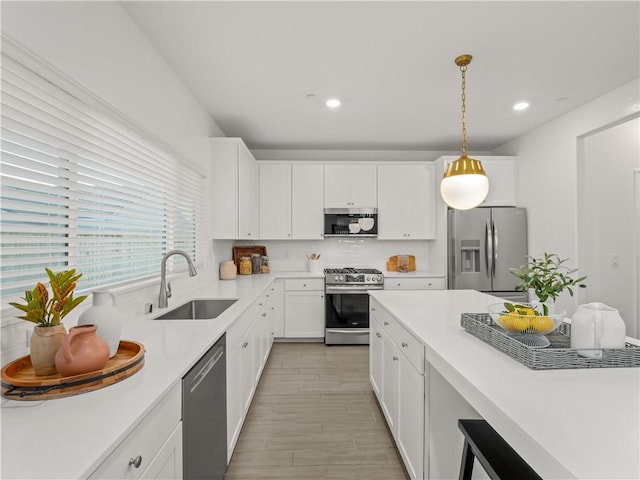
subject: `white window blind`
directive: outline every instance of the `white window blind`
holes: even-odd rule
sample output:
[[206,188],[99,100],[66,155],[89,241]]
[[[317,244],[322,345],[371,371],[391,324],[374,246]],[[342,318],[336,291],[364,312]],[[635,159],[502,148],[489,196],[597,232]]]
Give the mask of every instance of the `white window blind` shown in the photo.
[[141,136],[108,113],[99,111],[4,54],[2,58],[1,174],[0,260],[2,297],[22,294],[39,280],[47,279],[43,267],[59,270],[73,268],[83,273],[79,286],[82,290],[139,279],[159,274],[161,255],[172,249],[183,249],[197,262],[203,244],[202,225],[202,175]]

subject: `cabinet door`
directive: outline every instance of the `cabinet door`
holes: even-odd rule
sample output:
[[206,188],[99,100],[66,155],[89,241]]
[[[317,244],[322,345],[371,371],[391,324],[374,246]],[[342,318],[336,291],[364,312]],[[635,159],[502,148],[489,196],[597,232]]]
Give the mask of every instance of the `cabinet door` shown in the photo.
[[382,165],[378,167],[378,239],[406,239],[404,224],[405,193],[404,180],[404,166]]
[[[238,238],[243,239],[259,239],[259,170],[258,165],[251,153],[245,145],[241,143],[238,150]],[[234,201],[229,198],[229,202]]]
[[211,215],[210,228],[212,239],[238,239],[238,213],[238,153],[239,145],[235,143],[217,143],[213,140],[210,144],[210,200]]
[[370,345],[369,349],[370,357],[370,382],[377,397],[380,399],[380,390],[382,379],[382,352],[383,346],[382,333],[377,321],[373,321],[373,316],[370,323]]
[[435,222],[434,169],[433,165],[408,165],[404,167],[404,203],[403,207],[404,215],[404,232],[407,239],[431,239],[435,238]]
[[382,332],[382,366],[381,399],[381,406],[391,432],[395,437],[397,414],[397,381],[399,354],[394,343],[388,335]]
[[285,293],[285,338],[315,338],[324,337],[324,293],[317,291],[289,291]]
[[280,279],[274,282],[270,288],[271,302],[271,307],[273,314],[273,320],[272,318],[274,337],[281,338],[285,335],[284,329],[285,321],[284,317],[285,313],[284,308],[284,280]]
[[396,439],[397,445],[411,479],[423,479],[424,431],[424,404],[425,400],[424,381],[424,376],[417,371],[405,356],[401,354],[398,360],[397,380],[398,390],[397,423]]
[[141,480],[179,480],[183,478],[182,433],[182,422],[180,422],[141,476]]
[[375,165],[364,165],[360,166],[351,166],[349,178],[350,202],[350,207],[367,208],[373,208],[377,207],[377,169]]
[[260,184],[259,189],[259,230],[261,239],[291,239],[291,209],[292,205],[291,194],[291,164],[286,164],[259,164],[259,171]]
[[308,165],[292,164],[291,210],[291,233],[293,239],[319,239],[323,237],[323,227],[324,217],[323,213],[324,203],[324,167],[320,165]]
[[226,361],[227,369],[227,455],[229,462],[241,430],[243,417],[242,385],[240,380],[243,369],[241,364],[243,359],[241,356],[241,349],[240,345],[233,346],[229,344]]
[[325,208],[343,208],[350,207],[350,166],[346,165],[324,165],[324,204]]

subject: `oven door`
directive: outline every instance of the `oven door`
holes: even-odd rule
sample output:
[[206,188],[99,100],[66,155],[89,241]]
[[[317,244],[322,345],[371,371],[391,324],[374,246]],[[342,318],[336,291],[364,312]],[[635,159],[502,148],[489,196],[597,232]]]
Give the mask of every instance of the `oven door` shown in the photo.
[[327,287],[325,297],[325,344],[369,344],[369,296],[366,290],[349,288],[342,290],[338,287],[331,288]]

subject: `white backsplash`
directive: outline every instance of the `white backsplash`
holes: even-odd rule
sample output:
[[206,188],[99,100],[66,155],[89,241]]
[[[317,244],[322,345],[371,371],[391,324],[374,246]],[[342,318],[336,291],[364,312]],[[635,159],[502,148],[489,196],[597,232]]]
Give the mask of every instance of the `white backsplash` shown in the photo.
[[306,255],[313,253],[320,254],[320,260],[322,268],[359,267],[377,268],[385,272],[388,258],[394,255],[415,255],[417,270],[445,274],[429,265],[430,251],[433,244],[431,241],[389,241],[372,238],[359,238],[355,237],[337,237],[314,241],[290,240],[237,241],[219,240],[214,241],[214,255],[217,262],[232,259],[232,245],[262,245],[266,246],[272,272],[285,271],[307,271]]

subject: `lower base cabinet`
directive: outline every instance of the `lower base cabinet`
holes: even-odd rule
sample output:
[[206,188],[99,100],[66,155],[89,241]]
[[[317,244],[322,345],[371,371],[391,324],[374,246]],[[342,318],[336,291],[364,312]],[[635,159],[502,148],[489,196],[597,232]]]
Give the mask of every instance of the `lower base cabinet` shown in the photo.
[[324,329],[324,279],[285,279],[285,311],[284,334],[285,338],[323,338],[325,334]]
[[273,291],[269,287],[258,298],[227,331],[227,459],[230,460],[239,436],[273,343],[274,333],[274,314],[272,308]]
[[182,446],[181,401],[181,383],[179,381],[139,424],[89,477],[89,479],[119,479],[126,480],[149,479],[182,479]]
[[370,379],[388,425],[410,477],[414,479],[422,479],[424,475],[424,425],[425,401],[424,347],[398,322],[376,302],[372,300],[370,307]]

